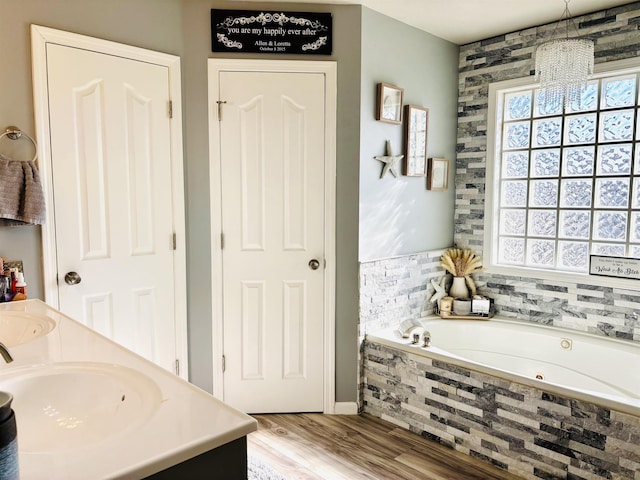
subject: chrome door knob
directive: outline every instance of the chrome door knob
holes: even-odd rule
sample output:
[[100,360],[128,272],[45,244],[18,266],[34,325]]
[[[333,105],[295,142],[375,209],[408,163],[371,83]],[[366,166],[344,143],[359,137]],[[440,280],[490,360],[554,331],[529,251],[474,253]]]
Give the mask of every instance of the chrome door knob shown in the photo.
[[312,270],[316,270],[319,268],[320,264],[320,263],[317,259],[313,259],[309,261],[308,265]]
[[71,271],[67,273],[64,278],[65,282],[69,285],[75,285],[80,283],[82,279],[80,275],[76,272]]

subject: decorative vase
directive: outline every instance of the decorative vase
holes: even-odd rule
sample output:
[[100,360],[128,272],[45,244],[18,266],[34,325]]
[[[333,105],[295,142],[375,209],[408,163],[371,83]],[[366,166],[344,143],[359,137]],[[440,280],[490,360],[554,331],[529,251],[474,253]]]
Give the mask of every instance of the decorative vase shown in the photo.
[[458,298],[465,299],[469,298],[469,291],[467,286],[465,277],[459,277],[455,276],[457,277],[453,277],[453,281],[449,291],[449,295],[454,298]]

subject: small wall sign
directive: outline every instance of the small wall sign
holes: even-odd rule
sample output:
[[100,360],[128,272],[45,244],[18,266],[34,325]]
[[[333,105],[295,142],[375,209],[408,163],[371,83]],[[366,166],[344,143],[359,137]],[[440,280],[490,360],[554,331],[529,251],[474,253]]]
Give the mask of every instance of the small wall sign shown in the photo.
[[289,54],[317,54],[330,55],[332,51],[332,13],[231,10],[211,9],[212,51],[217,52],[276,53]]
[[640,259],[623,257],[615,257],[592,255],[590,257],[590,265],[589,274],[594,275],[634,279],[640,279]]

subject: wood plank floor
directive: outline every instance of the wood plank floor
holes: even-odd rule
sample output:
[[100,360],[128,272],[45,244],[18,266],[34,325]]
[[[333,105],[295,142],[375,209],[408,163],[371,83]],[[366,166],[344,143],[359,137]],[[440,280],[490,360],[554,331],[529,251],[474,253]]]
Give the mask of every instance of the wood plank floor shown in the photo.
[[288,479],[295,480],[356,480],[360,479],[391,480],[514,480],[518,478],[483,462],[421,437],[385,421],[369,415],[270,414],[266,415],[254,415],[259,425],[258,430],[248,435],[248,451]]

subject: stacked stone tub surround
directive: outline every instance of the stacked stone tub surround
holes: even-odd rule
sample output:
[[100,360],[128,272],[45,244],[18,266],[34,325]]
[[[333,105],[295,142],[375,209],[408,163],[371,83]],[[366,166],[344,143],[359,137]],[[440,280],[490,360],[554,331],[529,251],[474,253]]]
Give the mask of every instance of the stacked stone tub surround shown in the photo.
[[[565,358],[570,369],[578,369],[609,344],[616,343],[603,339],[594,341],[587,336],[553,328],[529,326],[526,322],[472,321],[441,320],[434,322],[428,320],[422,325],[432,332],[432,346],[427,348],[411,345],[391,329],[368,335],[364,347],[365,390],[364,395],[365,411],[462,452],[474,456],[526,479],[640,479],[640,400],[637,394],[630,398],[616,397],[624,394],[607,390],[616,385],[623,390],[634,390],[632,382],[621,379],[602,378],[608,386],[591,383],[592,378],[578,376],[573,387],[538,381],[525,371],[544,372],[550,382],[562,378],[564,369],[556,362]],[[452,356],[446,352],[451,349],[457,355],[473,354],[502,360],[501,370]],[[627,363],[638,357],[637,349],[631,345],[618,345],[621,354],[630,355],[617,363]],[[567,336],[573,339],[573,351],[561,350],[559,339]],[[522,361],[539,349],[544,354],[541,360]],[[605,393],[600,397],[583,388],[602,388]],[[596,360],[592,375],[602,366],[602,360]],[[469,335],[458,342],[460,330],[468,331]],[[504,341],[505,333],[514,341]],[[482,335],[495,336],[487,340]]]
[[[640,416],[634,412],[547,391],[543,383],[521,382],[440,358],[431,358],[365,339],[367,334],[399,324],[403,321],[428,316],[434,310],[428,300],[434,292],[429,282],[445,275],[438,264],[442,250],[362,263],[360,269],[361,408],[436,441],[499,466],[524,478],[537,479],[640,479]],[[535,48],[550,37],[556,23],[510,33],[464,46],[460,49],[457,153],[456,170],[455,244],[483,252],[485,208],[488,93],[490,83],[533,76]],[[623,289],[577,282],[555,281],[506,274],[492,275],[483,273],[474,275],[481,293],[492,298],[500,315],[524,321],[580,331],[640,343],[640,288]],[[640,1],[574,18],[581,36],[595,40],[595,63],[633,58],[640,55]],[[640,369],[640,365],[629,365],[628,369]]]

